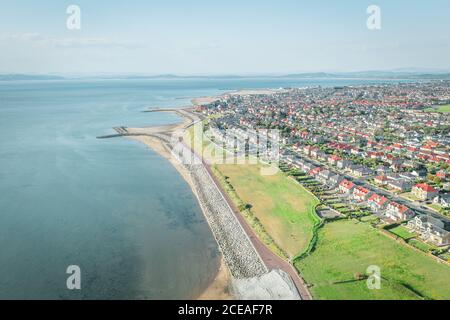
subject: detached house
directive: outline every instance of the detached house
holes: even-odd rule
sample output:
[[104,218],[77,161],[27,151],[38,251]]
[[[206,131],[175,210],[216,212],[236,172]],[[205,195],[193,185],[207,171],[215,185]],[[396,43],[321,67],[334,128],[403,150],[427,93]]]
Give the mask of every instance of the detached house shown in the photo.
[[412,192],[415,196],[421,200],[425,200],[423,201],[429,200],[434,198],[439,194],[438,190],[431,186],[425,183],[421,183],[423,184],[418,184],[413,187]]
[[450,221],[444,217],[440,218],[429,215],[421,215],[414,218],[414,219],[408,222],[407,227],[420,235],[420,237],[426,241],[430,242],[439,246],[444,246],[450,244]]
[[387,205],[385,216],[395,221],[401,221],[410,219],[414,216],[414,212],[410,209],[407,207],[403,205],[401,205],[395,202],[392,202]]
[[320,172],[319,172],[317,176],[317,180],[322,183],[325,184],[327,184],[328,179],[334,174],[328,170],[324,170]]
[[361,202],[367,200],[370,194],[370,190],[367,189],[361,186],[358,187],[353,190],[353,198],[356,200]]
[[342,169],[347,169],[349,166],[353,164],[353,162],[349,160],[341,159],[343,160],[338,160],[336,165],[339,169],[344,170]]
[[341,175],[335,174],[336,175],[332,175],[328,180],[328,185],[332,188],[336,188],[344,179]]
[[370,208],[375,212],[379,212],[385,209],[387,206],[389,202],[389,201],[386,197],[378,195],[379,194],[373,194],[373,195],[369,197],[368,201],[367,201]]
[[353,169],[352,173],[357,177],[361,177],[370,175],[374,172],[372,170],[364,166],[360,166],[360,167]]
[[378,176],[374,178],[374,182],[379,185],[386,185],[388,182],[388,180],[386,176],[382,175],[380,176]]
[[441,194],[437,196],[433,199],[433,202],[440,205],[444,208],[449,208],[450,206],[450,193],[444,193],[446,194]]
[[317,167],[313,168],[313,169],[309,171],[309,174],[314,177],[316,177],[323,169],[320,167]]
[[410,191],[411,190],[412,182],[405,179],[398,179],[396,180],[392,180],[388,182],[388,186],[393,189],[397,191],[402,192]]
[[339,158],[341,157],[335,155],[331,155],[328,159],[328,163],[331,165],[337,165],[338,161],[342,160],[342,158]]
[[339,188],[340,192],[344,193],[345,194],[351,194],[353,191],[355,187],[355,184],[352,182],[345,179],[339,184]]

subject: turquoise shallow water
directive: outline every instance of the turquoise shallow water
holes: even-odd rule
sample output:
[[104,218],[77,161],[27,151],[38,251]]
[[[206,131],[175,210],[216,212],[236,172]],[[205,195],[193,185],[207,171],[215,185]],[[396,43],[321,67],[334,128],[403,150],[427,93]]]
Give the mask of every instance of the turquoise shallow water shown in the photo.
[[[97,140],[96,136],[112,133],[113,126],[145,126],[172,123],[178,121],[176,116],[169,114],[146,114],[139,112],[151,106],[171,107],[188,105],[191,97],[213,94],[229,89],[290,86],[359,84],[365,82],[356,80],[313,80],[272,79],[192,80],[114,80],[78,81],[0,82],[0,299],[24,298],[57,299],[163,299],[191,298],[200,293],[217,271],[219,258],[217,246],[191,190],[170,164],[143,145],[126,139]],[[79,265],[82,273],[80,291],[69,291],[66,287],[66,268],[70,265]]]

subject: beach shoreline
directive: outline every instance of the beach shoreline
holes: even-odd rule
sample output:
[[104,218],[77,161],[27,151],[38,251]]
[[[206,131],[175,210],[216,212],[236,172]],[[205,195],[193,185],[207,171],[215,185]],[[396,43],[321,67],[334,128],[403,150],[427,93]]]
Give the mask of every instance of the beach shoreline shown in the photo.
[[[226,300],[245,299],[246,293],[238,292],[242,284],[237,284],[237,279],[255,279],[277,270],[283,271],[293,281],[294,289],[294,297],[310,300],[311,298],[305,284],[292,265],[278,257],[267,248],[258,238],[216,180],[207,163],[203,163],[200,167],[196,165],[185,166],[172,152],[173,145],[184,140],[185,131],[194,124],[202,120],[200,115],[193,112],[196,106],[212,103],[230,95],[244,95],[267,94],[283,91],[285,89],[263,89],[259,90],[242,90],[213,97],[207,97],[192,99],[192,105],[185,108],[148,110],[147,112],[173,112],[182,118],[179,123],[164,126],[140,128],[126,128],[124,136],[143,143],[169,161],[187,182],[197,199],[199,204],[219,247],[221,254],[220,266],[215,276],[207,288],[198,296],[196,300]],[[198,156],[191,148],[182,144],[194,157]],[[230,247],[227,243],[239,243],[239,247]],[[210,205],[219,206],[211,209]],[[205,201],[206,191],[208,195]]]
[[[196,197],[198,202],[200,202],[193,180],[188,170],[178,161],[173,157],[169,148],[161,139],[155,136],[149,136],[152,134],[162,133],[179,132],[192,123],[192,121],[186,117],[182,117],[182,121],[178,123],[165,126],[142,128],[127,128],[127,131],[132,134],[146,134],[144,135],[135,135],[126,137],[132,140],[137,141],[145,145],[168,161],[179,173],[188,184],[190,188]],[[225,262],[222,254],[221,253],[220,263],[217,272],[212,278],[213,280],[209,284],[195,300],[232,300],[235,298],[232,293],[232,276]],[[205,214],[203,206],[200,206],[204,216]]]

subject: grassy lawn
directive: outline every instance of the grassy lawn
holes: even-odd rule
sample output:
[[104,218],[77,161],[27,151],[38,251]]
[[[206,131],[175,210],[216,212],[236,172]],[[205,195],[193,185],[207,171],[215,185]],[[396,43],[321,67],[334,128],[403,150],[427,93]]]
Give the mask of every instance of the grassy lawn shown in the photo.
[[441,212],[439,211],[443,208],[438,204],[432,203],[434,204],[430,204],[426,206],[430,208],[431,208],[431,209],[436,211],[439,212]]
[[388,230],[388,231],[401,238],[405,240],[408,240],[416,237],[416,235],[403,226],[399,226],[394,228]]
[[418,249],[424,252],[429,252],[434,249],[435,249],[435,247],[426,243],[422,242],[421,240],[413,239],[408,242],[408,243]]
[[450,262],[450,253],[447,253],[440,255],[441,258],[449,262]]
[[418,198],[410,192],[408,192],[400,194],[400,196],[406,198],[408,200],[415,201],[419,201],[420,199]]
[[280,172],[274,175],[268,176],[261,175],[259,165],[217,165],[216,167],[228,180],[234,188],[240,199],[245,203],[251,205],[251,211],[258,219],[262,224],[268,233],[281,248],[291,257],[295,256],[306,249],[313,233],[312,230],[314,225],[319,221],[314,211],[314,206],[320,202],[309,193],[300,185]]
[[[423,296],[434,299],[450,299],[450,267],[436,262],[430,257],[423,255],[404,245],[400,244],[364,223],[359,223],[353,220],[342,220],[326,224],[319,232],[319,239],[315,250],[309,256],[297,261],[295,265],[301,272],[307,282],[314,285],[311,289],[312,293],[316,299],[411,299],[420,298],[414,292],[418,292]],[[335,283],[341,281],[352,281],[357,273],[365,274],[367,269],[370,265],[378,265],[381,269],[381,275],[384,280],[380,290],[368,290],[365,281],[359,281],[340,283]],[[414,288],[410,291],[407,287]]]
[[444,105],[440,106],[435,109],[433,108],[427,109],[428,112],[435,112],[446,113],[450,113],[450,104],[446,105]]

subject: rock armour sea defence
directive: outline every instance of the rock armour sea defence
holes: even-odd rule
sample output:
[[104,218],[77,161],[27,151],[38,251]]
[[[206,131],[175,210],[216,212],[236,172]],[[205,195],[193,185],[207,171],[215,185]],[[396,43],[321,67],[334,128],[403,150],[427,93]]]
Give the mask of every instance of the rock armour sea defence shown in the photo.
[[234,278],[239,279],[255,277],[260,276],[268,272],[266,267],[250,240],[237,219],[234,213],[221,193],[204,165],[186,146],[181,145],[175,155],[178,159],[190,172],[197,196],[216,240],[220,248],[230,272]]

